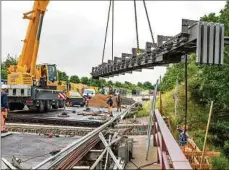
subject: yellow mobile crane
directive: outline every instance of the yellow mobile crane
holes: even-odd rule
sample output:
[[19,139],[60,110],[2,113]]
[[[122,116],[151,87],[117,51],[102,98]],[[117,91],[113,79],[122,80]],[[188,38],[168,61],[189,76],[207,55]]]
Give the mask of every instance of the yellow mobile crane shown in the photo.
[[49,3],[49,0],[43,0],[39,1],[35,0],[34,5],[32,11],[25,13],[23,18],[29,20],[29,24],[27,30],[26,37],[24,41],[24,45],[17,65],[8,67],[8,75],[7,82],[8,86],[8,90],[9,110],[22,110],[26,104],[30,108],[36,108],[40,112],[46,111],[52,108],[62,108],[64,105],[64,101],[59,98],[64,91],[57,89],[61,89],[57,86],[60,85],[60,81],[58,79],[57,69],[55,64],[36,64],[42,27],[43,20],[46,9]]

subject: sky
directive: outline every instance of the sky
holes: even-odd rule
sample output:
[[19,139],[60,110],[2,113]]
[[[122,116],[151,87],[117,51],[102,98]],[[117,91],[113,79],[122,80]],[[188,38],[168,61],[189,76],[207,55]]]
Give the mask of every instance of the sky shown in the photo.
[[[44,18],[37,63],[53,63],[57,65],[58,69],[64,71],[69,75],[90,76],[91,68],[101,63],[105,31],[109,1],[50,1]],[[181,19],[199,20],[201,16],[213,12],[218,13],[225,6],[225,1],[146,1],[148,12],[155,40],[157,35],[163,35],[172,36],[181,32]],[[6,59],[7,53],[17,57],[20,55],[23,45],[22,41],[25,37],[29,20],[22,20],[23,13],[32,11],[33,1],[2,1],[2,60]],[[136,38],[134,14],[134,5],[133,1],[116,1],[114,7],[115,8],[114,15],[114,56],[120,57],[122,53],[131,53],[131,48],[136,48]],[[109,78],[109,80],[122,82],[127,81],[134,83],[149,81],[154,84],[159,77],[164,75],[166,71],[166,67],[156,67],[152,70],[144,70],[141,72],[134,72],[130,74],[116,76],[113,78]],[[150,33],[142,1],[137,1],[138,24],[140,48],[145,48],[145,43],[151,41]],[[104,62],[111,58],[111,21],[109,26],[107,43]]]

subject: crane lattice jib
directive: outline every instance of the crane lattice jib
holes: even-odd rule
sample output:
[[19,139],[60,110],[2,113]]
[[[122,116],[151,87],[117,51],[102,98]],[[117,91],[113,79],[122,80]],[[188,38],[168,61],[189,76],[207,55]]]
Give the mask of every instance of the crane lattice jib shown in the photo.
[[18,63],[16,67],[10,66],[9,71],[10,73],[15,72],[26,73],[30,73],[32,76],[35,75],[36,64],[39,46],[39,42],[41,33],[42,26],[44,14],[46,10],[46,8],[49,2],[49,0],[43,0],[41,1],[34,1],[34,3],[33,10],[24,14],[24,19],[30,19],[29,23],[22,51],[21,55],[20,55]]

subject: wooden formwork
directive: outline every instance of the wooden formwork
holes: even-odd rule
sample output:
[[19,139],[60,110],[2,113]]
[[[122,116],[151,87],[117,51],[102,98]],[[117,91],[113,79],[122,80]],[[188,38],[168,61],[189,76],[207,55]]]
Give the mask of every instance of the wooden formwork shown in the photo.
[[180,146],[185,155],[191,164],[192,168],[195,169],[212,169],[212,165],[209,160],[210,157],[216,157],[220,156],[220,152],[205,151],[203,159],[202,164],[201,163],[202,152],[198,147],[193,140],[189,138],[188,140],[188,144],[184,146]]
[[[212,164],[210,162],[209,158],[212,157],[216,157],[220,156],[220,152],[206,151],[204,153],[203,162],[202,160],[202,165],[200,166],[201,159],[202,155],[202,151],[199,148],[195,143],[193,139],[189,138],[188,139],[188,144],[184,146],[180,146],[180,147],[189,161],[193,169],[212,169]],[[167,125],[170,130],[171,130],[170,120],[169,117],[165,117],[165,115],[163,118]]]

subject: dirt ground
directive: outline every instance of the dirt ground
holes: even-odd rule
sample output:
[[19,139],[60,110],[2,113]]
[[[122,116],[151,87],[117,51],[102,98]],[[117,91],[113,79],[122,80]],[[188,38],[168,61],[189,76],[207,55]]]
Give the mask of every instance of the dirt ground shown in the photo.
[[[89,104],[89,106],[97,107],[101,107],[106,108],[108,107],[107,100],[109,96],[109,95],[98,94],[96,95],[90,99]],[[123,96],[121,96],[122,100],[122,103],[120,104],[125,105],[130,105],[134,103],[135,102],[132,98],[128,98]],[[116,98],[116,96],[112,96],[113,103],[113,107],[117,107]]]

